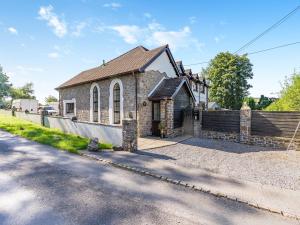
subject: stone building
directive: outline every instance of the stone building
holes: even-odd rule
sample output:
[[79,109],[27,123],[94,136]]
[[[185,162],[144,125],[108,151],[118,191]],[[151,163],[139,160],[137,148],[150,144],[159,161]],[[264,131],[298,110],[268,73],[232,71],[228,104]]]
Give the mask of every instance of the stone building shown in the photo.
[[60,115],[66,117],[75,117],[80,121],[86,121],[114,126],[121,126],[123,118],[133,118],[137,120],[138,135],[142,136],[155,135],[159,136],[162,129],[167,136],[174,136],[182,134],[183,110],[187,107],[194,105],[195,99],[187,78],[181,74],[168,46],[166,45],[150,50],[140,45],[135,48],[98,67],[84,71],[64,83],[57,88],[59,95]]

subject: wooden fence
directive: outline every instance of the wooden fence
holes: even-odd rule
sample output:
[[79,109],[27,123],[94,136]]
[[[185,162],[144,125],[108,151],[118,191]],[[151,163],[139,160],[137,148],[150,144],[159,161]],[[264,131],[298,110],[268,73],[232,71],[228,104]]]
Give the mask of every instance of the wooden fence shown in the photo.
[[223,132],[232,132],[239,133],[240,131],[240,111],[236,110],[230,110],[226,111],[203,111],[202,114],[202,128],[203,130],[207,130]]
[[[252,111],[251,126],[251,134],[254,135],[265,136],[286,137],[291,138],[293,135],[298,124],[300,120],[300,112],[274,112],[256,111]],[[297,134],[296,138],[300,138],[300,131],[298,131]]]

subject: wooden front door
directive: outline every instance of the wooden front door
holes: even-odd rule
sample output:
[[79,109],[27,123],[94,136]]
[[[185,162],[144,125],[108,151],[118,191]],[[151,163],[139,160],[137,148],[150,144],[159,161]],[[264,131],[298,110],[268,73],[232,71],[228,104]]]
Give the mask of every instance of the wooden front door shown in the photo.
[[159,123],[160,125],[160,102],[152,102],[152,135],[156,136],[160,136]]

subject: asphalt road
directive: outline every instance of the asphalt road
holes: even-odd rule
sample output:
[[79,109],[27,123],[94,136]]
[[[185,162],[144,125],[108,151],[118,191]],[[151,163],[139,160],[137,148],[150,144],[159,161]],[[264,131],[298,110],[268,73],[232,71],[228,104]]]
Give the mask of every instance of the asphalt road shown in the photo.
[[64,224],[69,225],[78,224],[82,225],[107,224],[220,224],[228,225],[237,224],[260,224],[264,225],[269,224],[275,225],[279,224],[300,225],[298,221],[253,208],[246,205],[215,197],[210,195],[189,190],[144,176],[139,175],[64,152],[17,137],[11,135],[0,130],[0,225],[26,224],[47,225]]

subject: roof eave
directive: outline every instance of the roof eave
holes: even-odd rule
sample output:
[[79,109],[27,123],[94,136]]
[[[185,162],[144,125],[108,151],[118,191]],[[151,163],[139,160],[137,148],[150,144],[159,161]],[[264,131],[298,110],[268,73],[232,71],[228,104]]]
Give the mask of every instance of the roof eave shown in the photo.
[[135,72],[142,72],[138,69],[136,69],[134,70],[122,73],[120,73],[112,75],[106,77],[98,78],[93,80],[89,80],[87,81],[81,82],[74,84],[64,86],[60,86],[54,89],[58,91],[59,91],[59,90],[72,87],[81,85],[94,82],[107,79],[117,76],[121,76],[131,74]]

